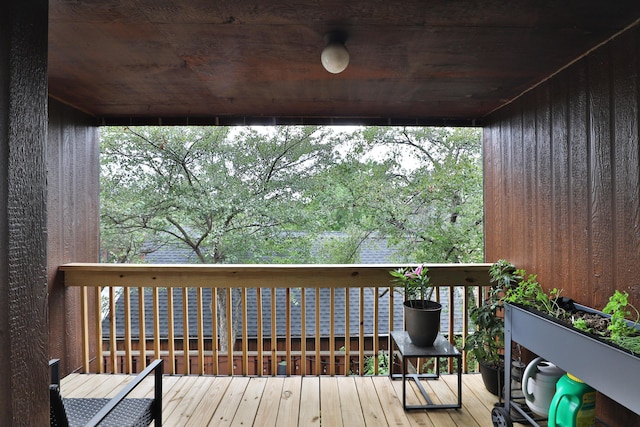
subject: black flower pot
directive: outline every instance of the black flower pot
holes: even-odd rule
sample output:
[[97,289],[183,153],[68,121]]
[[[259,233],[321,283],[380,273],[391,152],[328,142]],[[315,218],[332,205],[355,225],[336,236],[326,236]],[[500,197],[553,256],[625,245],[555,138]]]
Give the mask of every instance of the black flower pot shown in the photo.
[[410,300],[404,302],[405,324],[406,330],[413,345],[421,347],[427,347],[432,346],[438,334],[440,325],[441,304],[430,300]]
[[498,392],[503,388],[505,375],[504,374],[504,365],[498,366],[494,364],[490,364],[483,361],[479,361],[479,370],[483,380],[485,386],[488,391],[497,396],[503,394]]

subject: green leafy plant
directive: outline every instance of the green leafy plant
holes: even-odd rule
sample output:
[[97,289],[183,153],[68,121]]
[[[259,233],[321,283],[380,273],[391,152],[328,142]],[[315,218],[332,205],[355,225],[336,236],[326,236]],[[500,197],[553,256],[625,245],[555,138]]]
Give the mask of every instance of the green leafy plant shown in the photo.
[[635,336],[622,336],[615,341],[616,344],[636,354],[640,354],[640,334]]
[[[578,315],[572,315],[572,326],[578,329],[598,336],[604,339],[609,340],[619,346],[638,354],[640,353],[640,333],[636,327],[640,319],[640,314],[636,308],[628,302],[628,293],[615,290],[602,312],[610,315],[606,323],[608,324],[605,331],[602,327],[602,322],[589,322]],[[635,320],[631,320],[634,316]]]
[[[518,285],[507,290],[503,301],[529,307],[559,319],[569,320],[574,328],[599,336],[635,353],[640,353],[640,335],[636,327],[640,319],[640,312],[628,302],[628,293],[616,290],[602,311],[606,314],[610,314],[609,323],[606,331],[601,328],[595,328],[593,323],[587,322],[582,316],[566,312],[558,303],[561,291],[555,288],[546,294],[537,280],[537,276],[532,274],[526,275],[525,270],[519,270],[515,273],[524,278]],[[629,319],[635,317],[634,321]]]
[[390,271],[391,276],[393,276],[392,282],[396,285],[396,290],[404,294],[406,300],[411,302],[410,306],[414,306],[414,301],[428,300],[432,298],[434,288],[430,283],[430,279],[428,275],[428,268],[422,264],[416,267],[405,267]]
[[387,352],[381,350],[378,352],[377,361],[377,365],[378,369],[377,374],[375,370],[376,362],[376,356],[369,356],[365,357],[364,371],[364,375],[388,375],[389,371],[389,356]]
[[[608,302],[602,311],[607,314],[611,315],[610,320],[611,324],[607,327],[611,334],[611,340],[617,342],[624,337],[636,336],[639,333],[635,327],[640,319],[640,314],[634,306],[628,303],[628,293],[616,290],[614,294],[610,298]],[[629,325],[627,319],[632,313],[630,309],[634,310],[636,316],[634,326]]]
[[502,296],[522,279],[514,265],[505,260],[500,260],[493,264],[489,271],[491,286],[485,299],[480,305],[472,307],[470,311],[470,316],[474,326],[474,332],[467,337],[463,348],[469,352],[480,362],[497,367],[501,362],[500,356],[504,348],[504,320],[500,313],[502,309]]
[[586,321],[582,318],[576,318],[572,320],[572,325],[577,329],[588,332],[590,329]]
[[559,306],[558,301],[562,291],[555,288],[547,294],[537,280],[537,275],[533,274],[528,275],[524,269],[516,270],[517,275],[522,278],[518,284],[507,291],[503,299],[506,302],[518,304],[532,308],[550,315],[558,317],[563,315],[564,310]]

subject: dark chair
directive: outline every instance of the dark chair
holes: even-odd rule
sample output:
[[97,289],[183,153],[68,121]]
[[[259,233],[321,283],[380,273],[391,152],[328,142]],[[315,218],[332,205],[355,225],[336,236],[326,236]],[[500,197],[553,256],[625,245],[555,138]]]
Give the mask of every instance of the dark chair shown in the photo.
[[[114,398],[63,398],[60,393],[59,359],[54,359],[49,362],[51,373],[50,396],[50,425],[63,427],[88,426],[112,426],[116,427],[133,426],[148,426],[153,419],[156,427],[161,427],[162,399],[162,384],[163,360],[156,360],[130,382]],[[154,398],[126,398],[126,396],[152,372],[154,372],[155,385],[154,390]]]

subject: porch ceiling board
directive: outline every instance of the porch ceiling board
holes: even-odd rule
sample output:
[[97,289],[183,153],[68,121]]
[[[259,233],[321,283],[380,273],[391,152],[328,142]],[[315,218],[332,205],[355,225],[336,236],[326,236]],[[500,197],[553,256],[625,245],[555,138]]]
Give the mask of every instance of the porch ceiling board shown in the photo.
[[[398,2],[371,0],[356,2],[301,0],[294,2],[252,0],[240,2],[212,2],[204,0],[111,0],[103,2],[51,0],[49,24],[49,89],[51,96],[93,115],[102,124],[179,124],[303,123],[478,124],[482,118],[640,18],[640,3],[635,0],[619,0],[614,5],[598,0],[552,2],[496,0],[482,1],[413,0]],[[344,73],[334,76],[323,69],[319,61],[325,32],[337,29],[346,31],[351,63]]]

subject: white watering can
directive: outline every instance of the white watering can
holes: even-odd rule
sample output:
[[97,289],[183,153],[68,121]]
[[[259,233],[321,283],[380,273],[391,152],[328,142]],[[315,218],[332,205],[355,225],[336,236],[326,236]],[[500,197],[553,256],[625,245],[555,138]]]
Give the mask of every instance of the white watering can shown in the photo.
[[553,364],[537,356],[526,368],[523,374],[522,381],[522,391],[526,400],[527,405],[536,415],[547,418],[550,405],[556,391],[556,382],[566,373]]

